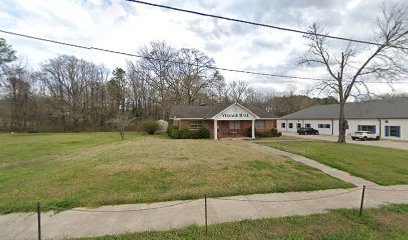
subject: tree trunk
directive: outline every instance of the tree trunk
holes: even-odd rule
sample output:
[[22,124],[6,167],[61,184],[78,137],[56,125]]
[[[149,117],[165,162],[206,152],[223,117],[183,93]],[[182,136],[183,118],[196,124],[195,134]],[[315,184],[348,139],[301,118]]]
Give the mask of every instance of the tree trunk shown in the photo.
[[345,116],[344,111],[345,103],[344,101],[340,101],[340,106],[339,123],[339,130],[338,143],[346,143],[346,137],[345,139],[346,133],[345,120]]
[[120,131],[121,140],[124,140],[125,132],[124,131]]

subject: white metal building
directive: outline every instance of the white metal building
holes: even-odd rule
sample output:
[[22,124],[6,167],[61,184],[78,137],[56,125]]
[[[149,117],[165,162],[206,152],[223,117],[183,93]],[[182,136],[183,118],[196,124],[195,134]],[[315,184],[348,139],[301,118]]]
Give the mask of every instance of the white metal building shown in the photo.
[[[382,139],[403,140],[408,140],[408,97],[383,100],[374,100],[362,102],[347,103],[345,107],[345,116],[348,123],[348,127],[346,132],[349,136],[353,132],[361,130],[374,132],[379,135]],[[339,109],[339,104],[331,104],[329,105],[320,105],[311,107],[282,117],[277,120],[277,126],[278,130],[283,131],[296,132],[298,127],[311,127],[318,130],[320,134],[329,135],[338,135],[339,131],[338,121]]]

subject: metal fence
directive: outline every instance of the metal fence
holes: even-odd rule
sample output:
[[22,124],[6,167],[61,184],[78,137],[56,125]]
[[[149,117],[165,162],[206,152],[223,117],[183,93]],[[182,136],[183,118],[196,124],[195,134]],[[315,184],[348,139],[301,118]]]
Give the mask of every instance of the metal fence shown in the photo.
[[[320,199],[337,197],[337,196],[350,194],[361,190],[361,198],[359,204],[359,216],[361,217],[363,213],[364,203],[366,195],[366,191],[370,190],[371,191],[398,192],[408,192],[408,189],[385,189],[370,187],[363,186],[363,187],[354,189],[346,192],[339,193],[316,197],[293,199],[284,200],[280,200],[250,199],[244,196],[242,196],[246,198],[242,198],[218,197],[207,197],[207,195],[204,196],[204,217],[203,222],[205,226],[205,235],[208,236],[208,208],[207,206],[208,200],[230,201],[251,202],[274,203],[284,203],[295,202],[310,201]],[[156,207],[137,209],[113,210],[82,209],[77,208],[69,209],[69,210],[73,211],[94,213],[97,212],[109,213],[128,212],[132,212],[151,211],[165,208],[169,208],[190,203],[198,200],[190,200],[177,203]],[[57,211],[63,211],[67,209],[44,205],[39,202],[38,201],[37,210],[38,239],[42,240],[41,219],[42,210],[44,207],[48,210]]]

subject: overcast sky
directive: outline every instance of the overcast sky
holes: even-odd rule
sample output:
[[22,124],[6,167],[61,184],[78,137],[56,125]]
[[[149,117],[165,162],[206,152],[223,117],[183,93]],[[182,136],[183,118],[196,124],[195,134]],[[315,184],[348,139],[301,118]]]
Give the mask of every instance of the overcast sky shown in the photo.
[[[214,59],[218,67],[287,75],[324,78],[328,77],[324,70],[297,66],[299,56],[307,50],[306,41],[300,34],[293,33],[225,21],[118,0],[0,0],[0,29],[77,44],[131,53],[137,53],[138,48],[157,40],[164,41],[176,48],[196,48]],[[373,25],[382,3],[378,0],[269,0],[199,0],[195,1],[179,0],[145,0],[150,2],[267,24],[304,30],[314,22],[320,23],[333,35],[371,41]],[[98,63],[103,63],[111,69],[118,67],[126,68],[126,60],[133,59],[118,55],[78,49],[22,38],[0,33],[1,37],[5,38],[21,56],[25,56],[31,65],[38,66],[43,62],[60,54],[69,54]],[[258,90],[267,91],[283,91],[288,84],[295,84],[300,92],[312,83],[309,81],[257,76],[237,73],[222,72],[227,81],[238,80],[248,81],[249,85]],[[386,84],[369,84],[370,88],[378,93],[395,91],[408,92],[408,84],[395,84],[391,87]],[[345,42],[330,40],[330,47],[338,52],[345,46]]]

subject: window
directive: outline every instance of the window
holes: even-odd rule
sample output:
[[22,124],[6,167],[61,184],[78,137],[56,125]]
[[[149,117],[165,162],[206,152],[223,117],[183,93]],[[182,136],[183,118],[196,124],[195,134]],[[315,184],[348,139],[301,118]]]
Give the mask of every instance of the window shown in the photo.
[[311,124],[310,123],[306,123],[305,126],[306,127],[311,127]]
[[263,120],[256,120],[255,123],[255,128],[264,129],[265,127],[265,121]]
[[318,128],[331,128],[331,124],[318,124]]
[[203,125],[202,121],[191,121],[190,126],[190,130],[198,130],[202,128],[203,126]]
[[289,123],[289,128],[293,128],[293,123]]
[[357,127],[357,131],[369,131],[375,133],[376,133],[376,126],[374,125],[358,125]]
[[297,123],[297,128],[300,128],[301,127],[301,123]]
[[240,126],[240,121],[229,121],[229,129],[238,129],[242,128]]
[[286,127],[285,123],[281,123],[281,128],[285,128]]
[[401,137],[400,136],[400,126],[385,126],[385,136]]

